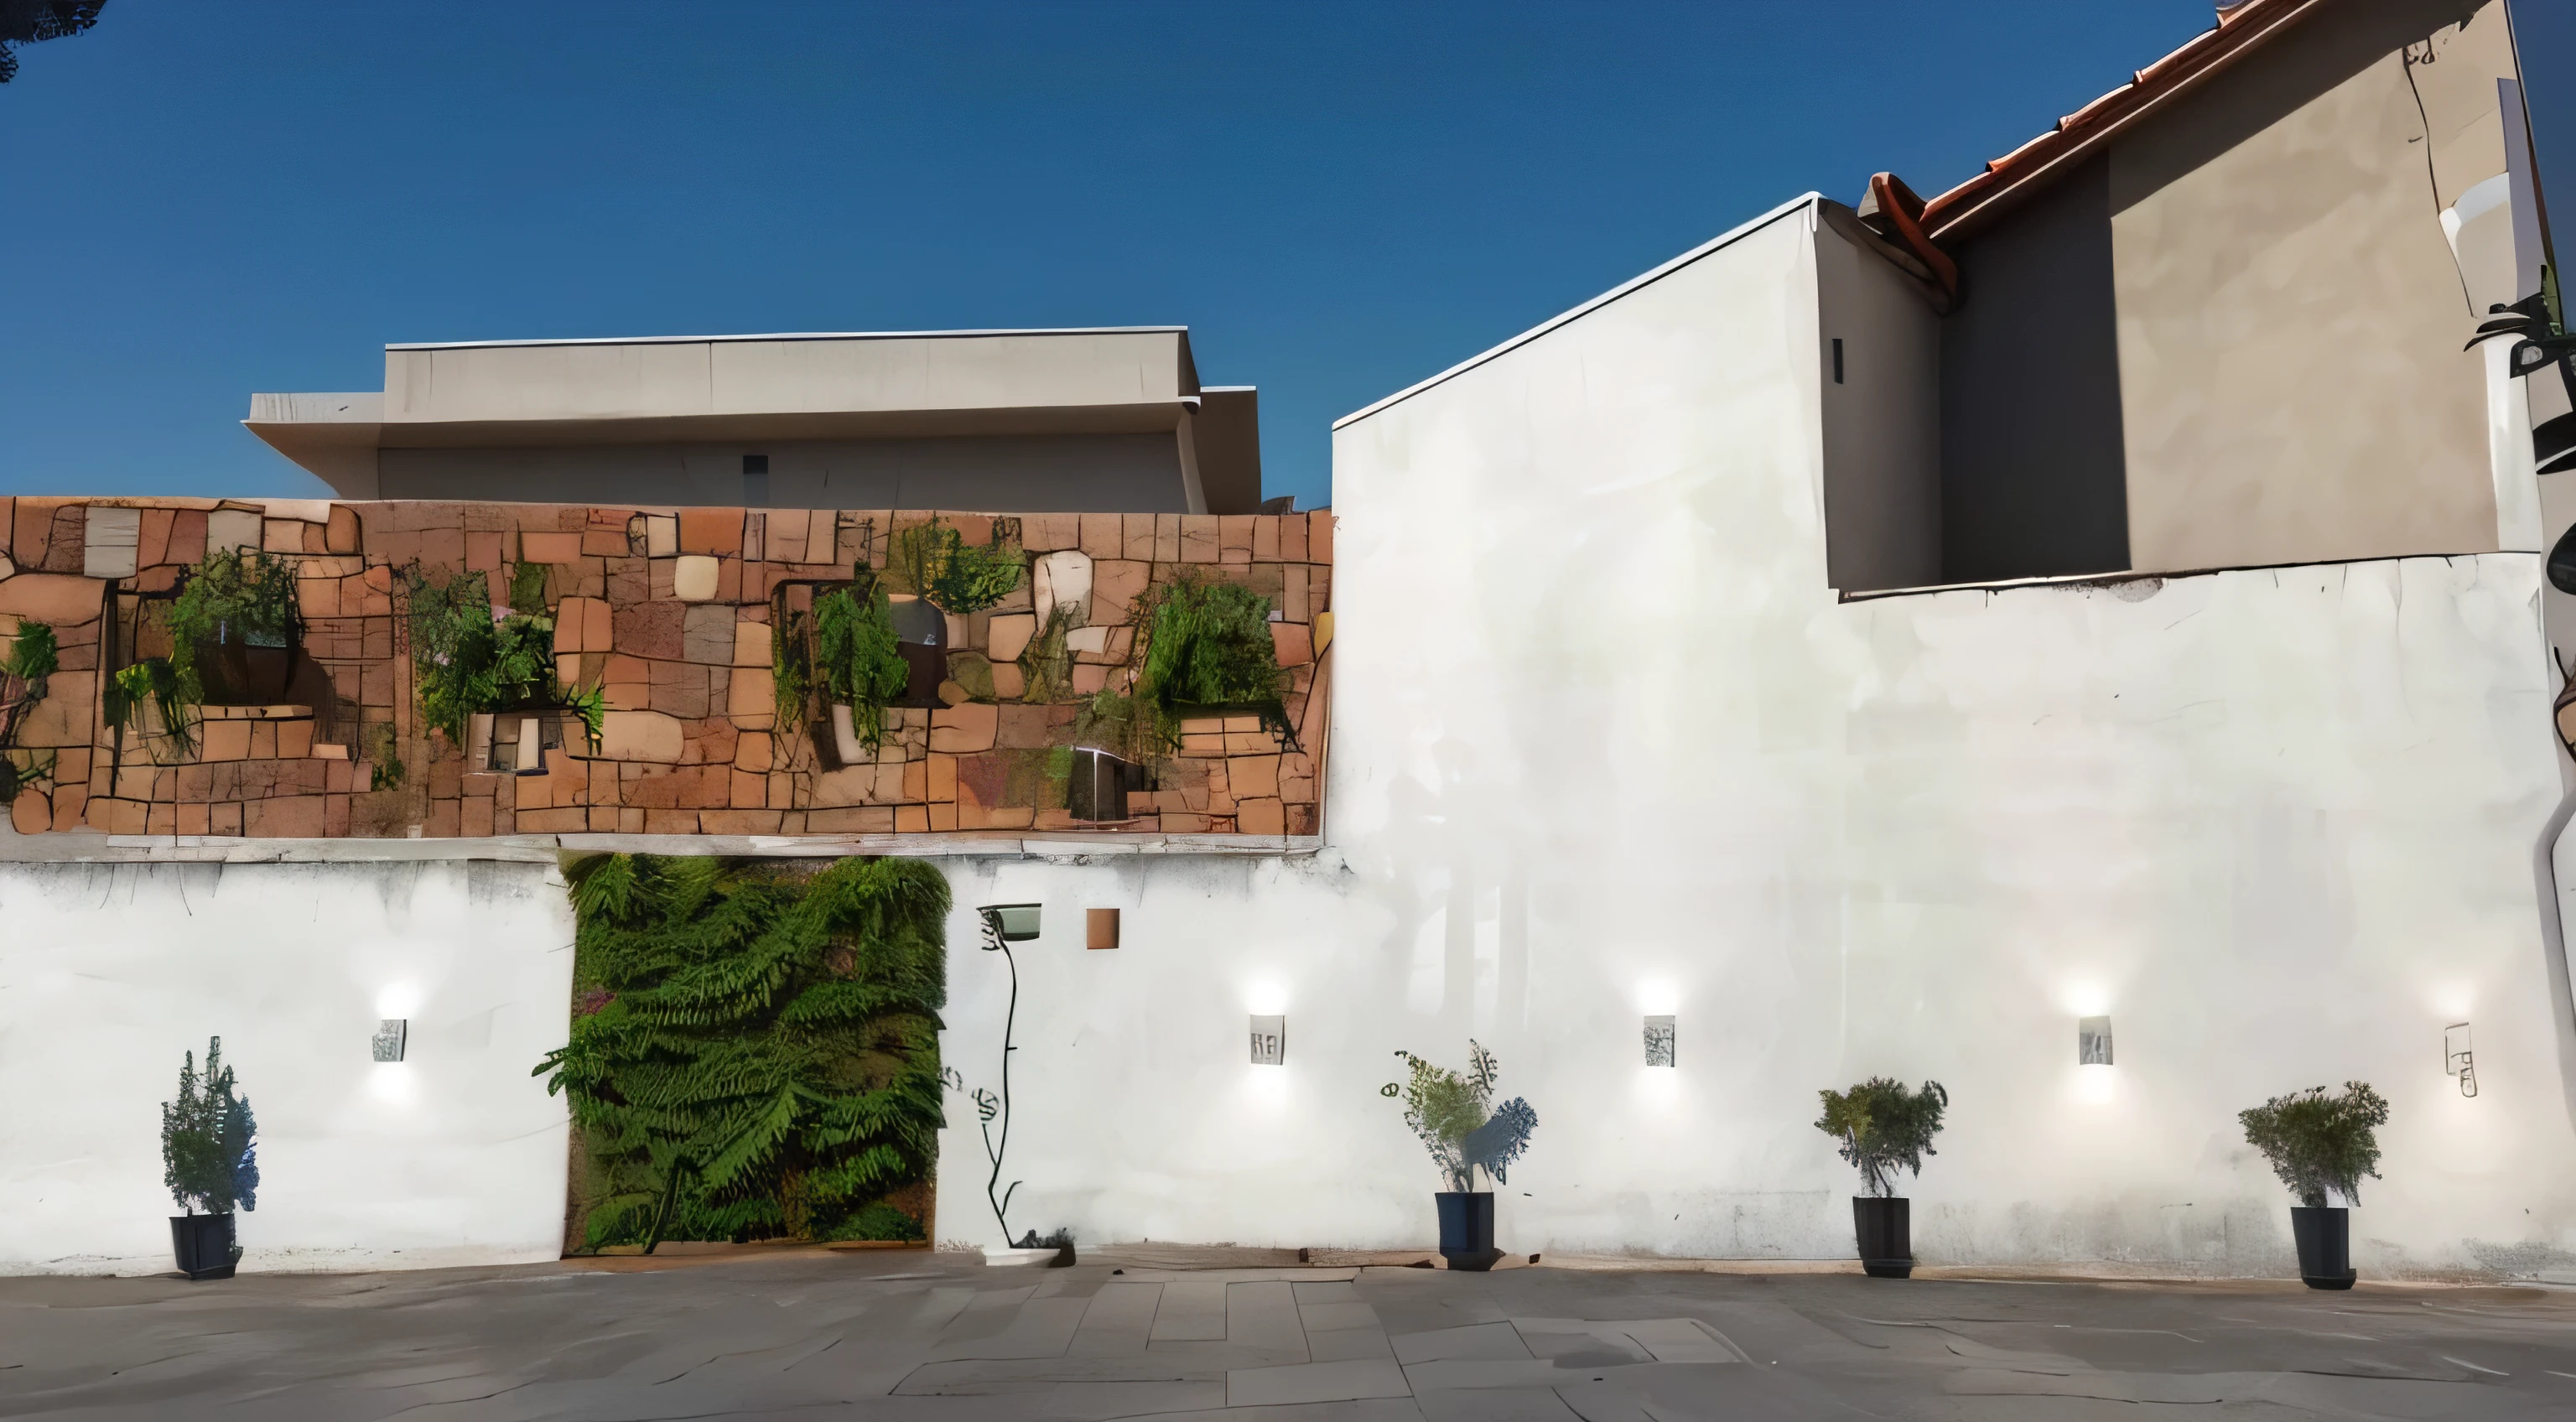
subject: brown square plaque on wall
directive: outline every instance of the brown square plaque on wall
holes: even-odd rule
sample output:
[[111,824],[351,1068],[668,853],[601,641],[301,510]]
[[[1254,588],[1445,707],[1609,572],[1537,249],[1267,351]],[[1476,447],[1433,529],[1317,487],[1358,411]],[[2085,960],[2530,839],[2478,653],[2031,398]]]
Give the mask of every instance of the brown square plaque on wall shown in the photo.
[[1116,908],[1091,908],[1086,911],[1087,949],[1114,949],[1119,948],[1120,910]]

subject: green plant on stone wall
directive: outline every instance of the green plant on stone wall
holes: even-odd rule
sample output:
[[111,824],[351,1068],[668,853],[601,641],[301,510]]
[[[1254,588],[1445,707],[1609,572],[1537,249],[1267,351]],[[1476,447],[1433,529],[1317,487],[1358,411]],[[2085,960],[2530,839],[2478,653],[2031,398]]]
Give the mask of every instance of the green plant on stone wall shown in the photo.
[[0,660],[0,808],[9,804],[25,786],[50,780],[55,758],[51,751],[39,755],[14,749],[15,738],[28,713],[48,695],[50,677],[59,669],[58,645],[52,626],[39,620],[20,621]]
[[538,1065],[550,1091],[566,1092],[592,1161],[587,1247],[679,1240],[919,1239],[924,1226],[886,1197],[928,1180],[942,1118],[937,1035],[944,996],[944,924],[951,896],[941,872],[921,859],[844,859],[812,875],[782,863],[603,855],[566,863],[577,923],[576,999],[582,1006],[568,1044]]
[[2265,1105],[2239,1113],[2246,1138],[2264,1157],[2303,1206],[2326,1207],[2330,1190],[2350,1204],[2358,1204],[2358,1183],[2362,1177],[2379,1178],[2375,1167],[2381,1155],[2374,1129],[2388,1122],[2390,1105],[2366,1083],[2351,1080],[2341,1094],[2329,1096],[2323,1086],[2270,1099]]
[[142,714],[149,706],[171,749],[183,758],[194,750],[197,700],[186,677],[171,658],[151,657],[119,670],[104,681],[102,707],[103,721],[121,736],[128,732],[143,736],[151,729]]
[[261,647],[289,646],[298,619],[294,567],[288,560],[257,550],[210,552],[187,576],[167,611],[164,623],[171,639],[170,663],[177,674],[185,700],[192,705],[202,701],[204,690],[196,659],[198,645],[230,640]]
[[1025,571],[1026,557],[1016,539],[1008,536],[1003,521],[994,520],[989,541],[983,545],[968,545],[959,531],[936,519],[897,531],[890,540],[887,573],[904,590],[922,596],[947,613],[964,617],[996,606],[1017,587]]
[[1282,697],[1288,681],[1278,664],[1269,625],[1269,599],[1239,584],[1187,576],[1154,591],[1140,615],[1148,629],[1135,695],[1155,710],[1165,746],[1178,744],[1178,722],[1187,713],[1220,710],[1258,713],[1267,729],[1293,743]]
[[1926,1081],[1918,1092],[1893,1079],[1873,1077],[1845,1092],[1819,1091],[1824,1110],[1815,1127],[1838,1140],[1838,1154],[1861,1171],[1872,1197],[1892,1196],[1895,1172],[1901,1168],[1919,1174],[1923,1155],[1937,1154],[1931,1142],[1942,1128],[1942,1116],[1948,1104],[1947,1092],[1938,1082]]
[[835,589],[816,598],[812,619],[812,683],[827,705],[849,705],[858,738],[872,749],[883,743],[885,707],[906,690],[910,668],[903,658],[888,599],[872,578],[863,576],[850,587]]
[[513,612],[525,613],[545,609],[550,606],[547,596],[548,565],[523,561],[513,566],[509,591],[509,606]]
[[558,679],[551,616],[515,610],[495,622],[484,573],[429,573],[414,564],[404,574],[417,694],[425,721],[462,747],[469,716],[554,706],[571,709],[582,718],[594,743],[605,719],[603,687],[566,688]]
[[396,728],[391,721],[375,721],[367,724],[363,736],[364,753],[370,767],[370,790],[377,791],[401,788],[407,769],[400,758]]
[[1024,677],[1023,701],[1030,703],[1052,703],[1072,696],[1072,670],[1074,663],[1067,639],[1078,624],[1074,608],[1061,604],[1052,609],[1044,626],[1031,638],[1018,659]]

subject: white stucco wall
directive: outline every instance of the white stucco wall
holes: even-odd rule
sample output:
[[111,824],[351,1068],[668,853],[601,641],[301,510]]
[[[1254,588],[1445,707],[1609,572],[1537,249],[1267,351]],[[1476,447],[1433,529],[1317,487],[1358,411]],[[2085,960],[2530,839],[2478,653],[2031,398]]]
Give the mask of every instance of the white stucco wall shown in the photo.
[[[571,911],[549,865],[450,861],[426,863],[218,865],[0,864],[0,1075],[9,1102],[0,1140],[0,1272],[154,1273],[172,1268],[158,1107],[173,1095],[183,1055],[218,1034],[258,1122],[258,1207],[236,1219],[245,1270],[421,1267],[556,1258],[563,1227],[568,1118],[529,1068],[567,1038]],[[369,1040],[381,1016],[409,1018],[406,1061],[375,1064]]]
[[[1404,1047],[1457,1064],[1476,1035],[1542,1122],[1499,1202],[1505,1248],[1748,1257],[1847,1257],[1854,1176],[1813,1127],[1817,1090],[1877,1074],[1944,1081],[1954,1102],[1939,1154],[1911,1185],[1917,1253],[1929,1262],[2128,1264],[2220,1274],[2289,1270],[2288,1196],[2242,1142],[2234,1113],[2289,1089],[2367,1078],[2394,1103],[2383,1168],[2353,1222],[2363,1272],[2547,1273],[2576,1267],[2576,1143],[2568,1091],[2575,1052],[2540,933],[2532,847],[2556,800],[2533,556],[2506,553],[1838,603],[1827,585],[1820,505],[1812,246],[1795,209],[1607,304],[1338,430],[1336,700],[1326,853],[1313,861],[959,865],[948,1054],[973,1083],[993,1080],[1004,975],[970,937],[973,903],[1041,899],[1049,933],[1022,951],[1012,1225],[1093,1238],[1419,1248],[1431,1239],[1434,1175],[1377,1088]],[[970,1110],[955,1098],[940,1199],[942,1236],[993,1239]],[[2465,1100],[2441,1069],[2443,1026],[2472,1021],[2482,1094]],[[1287,1014],[1287,1066],[1247,1064],[1246,1016]],[[1642,1067],[1641,1015],[1677,1014],[1680,1068]],[[2113,1017],[2118,1065],[2076,1066],[2076,1017]],[[1124,946],[1086,953],[1077,908],[1122,904]]]

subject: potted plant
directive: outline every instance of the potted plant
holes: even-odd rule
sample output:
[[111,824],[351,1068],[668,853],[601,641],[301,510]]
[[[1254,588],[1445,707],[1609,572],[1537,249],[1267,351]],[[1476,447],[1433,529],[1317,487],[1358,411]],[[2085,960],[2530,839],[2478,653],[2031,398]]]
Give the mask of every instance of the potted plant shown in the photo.
[[[552,618],[544,613],[504,608],[496,620],[484,573],[434,576],[415,566],[405,571],[405,588],[417,693],[424,719],[467,754],[469,771],[528,770],[528,764],[497,764],[494,717],[510,712],[559,712],[582,721],[585,741],[595,748],[604,723],[604,690],[597,684],[567,688],[560,679]],[[563,724],[559,719],[539,716],[540,723]]]
[[1496,1183],[1506,1183],[1506,1167],[1523,1153],[1538,1118],[1523,1098],[1515,1098],[1494,1109],[1489,1105],[1498,1069],[1496,1058],[1471,1039],[1469,1072],[1462,1075],[1401,1050],[1396,1053],[1410,1068],[1409,1082],[1385,1084],[1380,1094],[1405,1102],[1405,1121],[1427,1148],[1450,1188],[1434,1194],[1440,1229],[1440,1252],[1451,1269],[1484,1271],[1502,1255],[1494,1245],[1493,1193],[1474,1189],[1474,1174],[1481,1168]]
[[2357,1274],[2349,1262],[2348,1207],[2328,1205],[2329,1190],[2356,1205],[2358,1182],[2364,1175],[2379,1179],[2375,1167],[2380,1155],[2374,1129],[2389,1120],[2389,1104],[2364,1082],[2348,1081],[2342,1094],[2329,1096],[2321,1086],[2279,1097],[2239,1114],[2249,1144],[2262,1153],[2299,1202],[2290,1213],[2303,1282],[2313,1289],[2349,1290]]
[[185,1213],[170,1220],[177,1267],[191,1280],[230,1278],[241,1252],[235,1238],[232,1212],[253,1210],[259,1177],[255,1157],[255,1123],[249,1103],[236,1094],[235,1073],[220,1061],[220,1038],[210,1038],[207,1062],[201,1075],[190,1052],[185,1060],[176,1099],[162,1106],[162,1134],[166,1185]]
[[1838,1140],[1838,1154],[1861,1171],[1870,1194],[1852,1198],[1858,1252],[1868,1276],[1887,1278],[1909,1278],[1913,1263],[1910,1248],[1910,1200],[1892,1193],[1894,1173],[1901,1167],[1919,1174],[1922,1156],[1937,1153],[1931,1145],[1949,1101],[1944,1087],[1928,1079],[1918,1091],[1892,1079],[1873,1077],[1845,1092],[1819,1091],[1824,1110],[1815,1126]]
[[1265,728],[1293,749],[1294,739],[1282,698],[1289,679],[1279,666],[1270,626],[1271,602],[1266,596],[1240,584],[1186,576],[1149,596],[1137,619],[1148,629],[1134,696],[1155,709],[1165,744],[1177,747],[1182,716],[1219,710],[1260,715]]
[[258,550],[212,552],[189,574],[166,614],[171,663],[190,702],[215,705],[270,704],[285,701],[292,673],[299,625],[294,572],[291,563]]

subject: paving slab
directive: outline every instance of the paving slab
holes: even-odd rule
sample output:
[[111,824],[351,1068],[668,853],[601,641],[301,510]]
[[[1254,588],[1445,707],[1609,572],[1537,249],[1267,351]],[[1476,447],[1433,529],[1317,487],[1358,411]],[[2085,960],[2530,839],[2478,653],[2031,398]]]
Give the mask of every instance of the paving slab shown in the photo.
[[437,1419],[441,1422],[862,1416],[873,1422],[1103,1422],[1148,1416],[1164,1422],[1563,1422],[1736,1422],[1842,1416],[1970,1422],[2202,1415],[2238,1418],[2576,1419],[2576,1291],[2365,1285],[2334,1295],[2283,1282],[2093,1283],[1531,1267],[1502,1271],[1260,1269],[1236,1250],[1193,1272],[1181,1252],[1159,1253],[1150,1274],[1111,1255],[1053,1271],[989,1270],[969,1256],[776,1249],[622,1261],[365,1275],[245,1275],[232,1280],[0,1278],[0,1415],[104,1422]]

